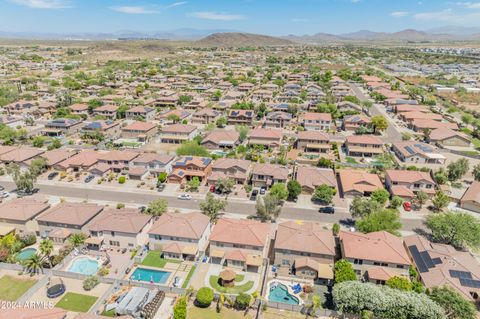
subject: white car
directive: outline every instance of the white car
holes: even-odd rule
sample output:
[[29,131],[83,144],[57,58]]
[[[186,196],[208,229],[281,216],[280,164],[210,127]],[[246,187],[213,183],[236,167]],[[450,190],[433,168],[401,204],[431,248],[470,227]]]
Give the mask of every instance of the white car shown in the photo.
[[11,193],[5,191],[1,192],[1,193],[0,197],[3,198],[7,198],[11,195],[9,194]]
[[191,195],[187,194],[182,194],[176,197],[179,199],[184,200],[190,200],[192,199]]

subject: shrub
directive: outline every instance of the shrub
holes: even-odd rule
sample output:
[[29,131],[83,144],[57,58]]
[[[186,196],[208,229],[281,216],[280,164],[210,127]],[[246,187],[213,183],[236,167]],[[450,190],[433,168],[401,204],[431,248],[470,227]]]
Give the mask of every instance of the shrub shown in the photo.
[[243,293],[239,293],[241,294],[237,295],[235,300],[234,307],[239,310],[243,310],[247,309],[250,303],[251,297],[250,295]]
[[103,267],[99,269],[97,274],[102,277],[103,277],[109,274],[109,269],[104,267]]
[[186,297],[183,297],[179,298],[174,307],[173,312],[173,318],[176,319],[186,319],[187,315],[187,301]]
[[29,233],[27,234],[18,235],[18,239],[24,246],[28,246],[32,245],[36,243],[36,238],[35,234]]
[[118,183],[120,184],[124,184],[126,181],[126,177],[124,176],[120,176],[118,179]]
[[83,283],[83,289],[87,291],[89,291],[99,284],[99,279],[95,276],[90,276],[86,278]]
[[198,290],[198,291],[196,295],[196,304],[200,307],[205,308],[209,307],[213,300],[214,296],[213,290],[211,288],[207,287],[203,287]]

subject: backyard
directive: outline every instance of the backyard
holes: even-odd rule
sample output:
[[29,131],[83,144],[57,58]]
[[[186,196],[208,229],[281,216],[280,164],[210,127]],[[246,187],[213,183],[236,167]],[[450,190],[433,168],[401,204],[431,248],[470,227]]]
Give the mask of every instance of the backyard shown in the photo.
[[[209,279],[209,283],[213,289],[217,291],[218,292],[232,294],[238,294],[243,292],[247,292],[249,290],[253,287],[254,283],[253,281],[248,281],[245,283],[241,285],[236,285],[233,287],[224,287],[219,284],[219,277],[217,276],[211,276]],[[235,278],[235,282],[239,282],[243,280],[245,276],[241,275],[237,275]]]
[[98,298],[97,297],[69,292],[65,294],[65,296],[54,306],[65,310],[77,312],[87,312],[95,303]]
[[161,257],[161,252],[155,251],[150,251],[141,264],[145,266],[155,267],[160,268],[164,268],[167,262],[179,264],[183,261],[172,259],[165,259]]
[[0,280],[0,300],[9,301],[15,301],[19,298],[35,284],[38,281],[34,279],[19,279],[8,275],[4,275]]
[[243,312],[230,309],[223,307],[220,313],[216,311],[215,307],[212,306],[208,308],[203,308],[193,307],[189,308],[187,312],[187,319],[245,319],[250,319],[253,317],[248,314],[244,317]]

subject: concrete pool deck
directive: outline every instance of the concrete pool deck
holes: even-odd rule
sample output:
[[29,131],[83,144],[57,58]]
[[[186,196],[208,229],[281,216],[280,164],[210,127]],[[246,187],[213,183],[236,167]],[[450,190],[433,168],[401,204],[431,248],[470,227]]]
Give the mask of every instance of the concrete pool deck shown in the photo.
[[[284,285],[287,289],[288,294],[297,298],[299,302],[298,305],[302,305],[305,303],[304,302],[300,296],[300,295],[303,291],[303,290],[299,293],[295,294],[290,286],[298,283],[293,281],[289,282],[284,280],[273,279],[275,280],[270,280],[267,285],[267,288],[265,297],[267,301],[270,301],[269,297],[272,285],[275,283],[278,283]],[[300,286],[301,284],[303,289],[303,285],[300,283]]]

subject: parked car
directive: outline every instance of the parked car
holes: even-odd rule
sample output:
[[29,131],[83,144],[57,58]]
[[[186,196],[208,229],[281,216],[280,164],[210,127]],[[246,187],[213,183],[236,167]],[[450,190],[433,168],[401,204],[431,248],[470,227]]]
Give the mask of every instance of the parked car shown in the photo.
[[330,214],[334,214],[335,212],[335,208],[330,206],[325,206],[327,207],[321,207],[319,210],[320,213]]
[[3,198],[8,198],[10,195],[10,193],[6,191],[3,191],[0,193],[0,197]]
[[0,191],[3,191],[5,188],[2,186],[0,186]]
[[53,180],[55,177],[59,175],[59,173],[57,172],[53,172],[49,174],[47,178],[49,179],[47,180]]
[[262,186],[260,189],[260,194],[263,195],[266,193],[266,186]]
[[165,188],[165,184],[161,183],[163,184],[160,184],[157,186],[157,190],[158,192],[162,192]]
[[146,212],[144,211],[148,208],[145,206],[140,206],[139,208],[140,212],[143,212],[141,213]]
[[182,194],[176,197],[181,200],[191,200],[192,196],[191,198],[191,195],[187,194]]
[[90,175],[85,178],[85,183],[88,183],[94,179],[96,177],[94,175]]
[[408,212],[412,210],[412,206],[410,202],[404,202],[403,205],[404,210]]
[[255,201],[257,197],[258,193],[258,190],[256,189],[252,191],[250,198],[250,200]]
[[38,189],[28,190],[30,191],[22,190],[18,190],[16,191],[17,195],[21,197],[25,196],[29,196],[34,194],[34,193],[38,192],[39,189],[37,188]]
[[211,185],[209,191],[212,193],[214,193],[216,188],[215,185]]

